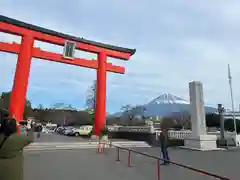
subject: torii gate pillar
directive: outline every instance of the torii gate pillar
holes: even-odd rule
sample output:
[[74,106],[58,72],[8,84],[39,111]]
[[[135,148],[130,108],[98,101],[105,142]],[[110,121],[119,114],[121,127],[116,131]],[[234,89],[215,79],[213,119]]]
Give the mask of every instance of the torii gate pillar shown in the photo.
[[97,82],[96,101],[95,120],[95,135],[99,135],[101,130],[103,127],[105,122],[106,112],[106,70],[107,58],[106,53],[103,52],[98,54],[98,61],[97,78]]
[[23,120],[24,109],[25,105],[28,82],[30,71],[31,62],[33,46],[34,44],[34,39],[30,36],[23,36],[22,39],[17,63],[16,68],[14,80],[12,90],[9,109],[11,113],[11,116],[17,120]]

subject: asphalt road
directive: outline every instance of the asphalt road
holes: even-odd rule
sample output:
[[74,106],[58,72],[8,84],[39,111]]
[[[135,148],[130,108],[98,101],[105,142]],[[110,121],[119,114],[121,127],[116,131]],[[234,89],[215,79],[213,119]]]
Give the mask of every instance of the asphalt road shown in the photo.
[[[120,162],[116,162],[116,149],[109,149],[103,154],[98,154],[95,149],[80,149],[78,150],[57,150],[25,152],[25,180],[41,180],[39,179],[50,180],[82,179],[89,180],[95,179],[104,180],[128,180],[136,179],[141,180],[145,179],[152,180],[157,180],[157,161],[140,155],[132,154],[131,159],[132,168],[127,167],[127,152],[120,151]],[[240,160],[240,150],[203,152],[180,149],[170,149],[169,153],[171,160],[180,163],[212,172],[221,175],[226,176],[234,180],[239,180],[239,172],[238,167]],[[170,165],[161,167],[161,180],[210,180],[215,179],[189,170],[172,165]],[[72,138],[56,135],[47,135],[42,137],[41,141],[50,142],[77,141],[80,140],[72,136]],[[159,156],[159,148],[137,148],[138,151],[146,152],[150,154]]]
[[[214,173],[223,176],[227,177],[233,180],[237,180],[240,179],[240,174],[238,169],[240,160],[240,150],[220,151],[194,151],[183,149],[177,149],[169,149],[169,154],[172,161],[192,167]],[[169,165],[167,166],[161,166],[161,174],[162,180],[187,180],[216,180],[216,178],[211,177],[174,165]],[[157,170],[157,165],[156,160],[146,157],[132,153],[131,160],[131,164],[133,165],[133,169],[137,172],[138,176],[140,174],[147,179],[156,179]],[[156,156],[160,156],[159,148],[136,148],[136,150],[149,154]],[[127,165],[127,158],[128,152],[124,151],[120,151],[120,159],[123,164]],[[113,162],[116,157],[114,152],[110,152],[112,153],[108,153],[108,158],[112,158]]]
[[[62,142],[60,143],[69,142],[78,142],[89,141],[89,138],[85,137],[80,137],[68,136],[60,135],[56,133],[51,133],[45,134],[47,133],[41,133],[41,135],[39,139],[36,139],[36,142]],[[129,140],[119,139],[111,139],[111,141],[118,141],[122,140],[127,141]]]
[[117,164],[109,159],[105,155],[97,154],[95,150],[91,149],[82,149],[78,151],[52,151],[37,153],[39,152],[30,152],[25,154],[25,165],[24,180],[79,180],[92,180],[96,179],[103,180],[129,180],[134,178],[138,178],[138,180],[144,180],[145,178],[140,176],[136,176],[134,171],[125,167],[125,165],[121,163]]

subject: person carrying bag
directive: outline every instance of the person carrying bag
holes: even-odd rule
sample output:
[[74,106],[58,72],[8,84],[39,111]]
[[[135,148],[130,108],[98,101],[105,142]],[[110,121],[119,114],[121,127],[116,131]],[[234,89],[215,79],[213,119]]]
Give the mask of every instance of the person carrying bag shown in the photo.
[[0,179],[3,180],[23,180],[23,149],[32,142],[32,137],[17,133],[17,124],[15,119],[11,119],[10,120],[8,111],[1,109],[0,110],[0,125],[1,123],[0,130]]

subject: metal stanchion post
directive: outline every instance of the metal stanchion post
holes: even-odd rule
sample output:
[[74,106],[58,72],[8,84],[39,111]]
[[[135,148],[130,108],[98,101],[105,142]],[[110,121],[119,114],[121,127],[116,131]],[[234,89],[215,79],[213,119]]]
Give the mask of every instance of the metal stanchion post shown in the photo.
[[131,167],[131,152],[132,151],[128,150],[128,167]]
[[99,141],[98,146],[98,153],[101,153],[101,145]]
[[120,161],[120,152],[118,151],[120,151],[119,147],[116,147],[117,153],[116,161]]
[[104,142],[102,145],[102,151],[104,154],[105,150],[106,146],[105,148],[106,144]]

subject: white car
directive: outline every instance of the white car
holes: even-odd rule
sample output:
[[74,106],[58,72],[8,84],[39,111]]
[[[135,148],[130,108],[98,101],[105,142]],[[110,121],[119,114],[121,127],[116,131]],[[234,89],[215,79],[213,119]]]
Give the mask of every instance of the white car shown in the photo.
[[49,133],[49,130],[48,129],[43,127],[42,130],[43,133]]

